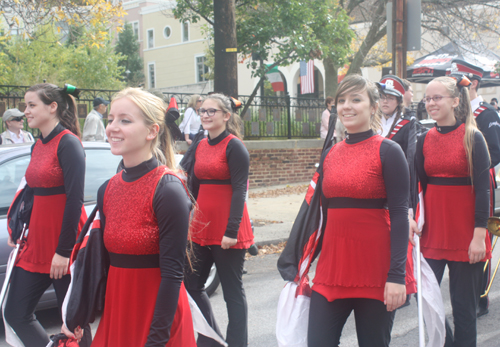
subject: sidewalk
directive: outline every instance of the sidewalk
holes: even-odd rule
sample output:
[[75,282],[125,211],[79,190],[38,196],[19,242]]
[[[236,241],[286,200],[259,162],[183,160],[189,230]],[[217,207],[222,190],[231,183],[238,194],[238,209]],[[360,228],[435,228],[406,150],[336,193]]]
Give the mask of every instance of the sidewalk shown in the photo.
[[309,182],[293,183],[294,184],[254,188],[249,188],[249,197],[247,201],[247,205],[250,218],[254,223],[254,228],[255,244],[260,245],[276,244],[288,239],[293,223],[304,200]]

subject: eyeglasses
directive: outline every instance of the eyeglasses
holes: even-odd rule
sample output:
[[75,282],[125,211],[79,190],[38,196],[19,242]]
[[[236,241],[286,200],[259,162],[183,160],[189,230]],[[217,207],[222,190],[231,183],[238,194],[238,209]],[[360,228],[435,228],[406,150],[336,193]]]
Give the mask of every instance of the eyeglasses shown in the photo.
[[395,96],[381,95],[380,98],[381,101],[395,101],[398,99]]
[[456,98],[453,96],[446,96],[436,95],[432,97],[426,97],[423,99],[425,103],[430,103],[431,100],[435,102],[439,102],[440,101],[444,98]]
[[206,109],[200,108],[198,112],[199,115],[201,116],[205,114],[206,113],[209,117],[213,117],[216,113],[218,111],[223,111],[219,109]]
[[23,117],[14,117],[9,120],[11,121],[22,121],[23,119]]

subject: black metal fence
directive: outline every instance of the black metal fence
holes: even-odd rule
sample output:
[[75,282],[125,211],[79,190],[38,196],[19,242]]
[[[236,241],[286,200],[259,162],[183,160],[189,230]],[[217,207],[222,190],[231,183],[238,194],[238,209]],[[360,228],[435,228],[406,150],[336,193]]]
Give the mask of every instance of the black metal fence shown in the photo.
[[[324,99],[311,99],[293,98],[287,97],[255,97],[245,114],[240,115],[244,124],[244,134],[246,139],[277,138],[319,138],[322,112],[325,110]],[[24,95],[29,86],[22,86],[0,85],[0,116],[9,108],[17,108],[23,112],[25,108]],[[94,98],[98,96],[110,101],[117,90],[104,90],[82,89],[77,104],[78,117],[82,126],[85,118],[92,108]],[[182,116],[193,94],[189,93],[163,93],[167,102],[174,96]],[[249,96],[239,96],[240,101],[244,104],[249,100]],[[36,129],[28,129],[38,138],[39,133]],[[0,123],[0,132],[4,131],[4,122]]]

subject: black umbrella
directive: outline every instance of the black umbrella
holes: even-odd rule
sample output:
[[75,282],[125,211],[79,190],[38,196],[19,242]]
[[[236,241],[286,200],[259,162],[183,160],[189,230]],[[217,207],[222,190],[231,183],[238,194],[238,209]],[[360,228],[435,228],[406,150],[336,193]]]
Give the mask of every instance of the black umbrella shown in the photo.
[[489,50],[476,48],[469,45],[462,44],[460,46],[454,43],[449,43],[437,50],[425,56],[415,60],[414,64],[407,68],[407,78],[410,82],[419,83],[428,83],[433,79],[440,76],[445,76],[449,74],[451,69],[451,63],[453,59],[461,59],[472,64],[480,67],[485,71],[481,83],[481,87],[493,87],[500,86],[500,75],[495,72],[495,64],[500,61],[500,56]]

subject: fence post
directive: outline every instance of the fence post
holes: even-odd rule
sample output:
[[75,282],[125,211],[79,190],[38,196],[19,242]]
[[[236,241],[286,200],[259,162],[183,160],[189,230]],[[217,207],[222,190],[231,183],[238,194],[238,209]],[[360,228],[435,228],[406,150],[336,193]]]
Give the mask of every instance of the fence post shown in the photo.
[[287,111],[288,129],[288,139],[290,139],[292,138],[291,129],[291,102],[290,95],[287,91],[285,98],[287,107]]

